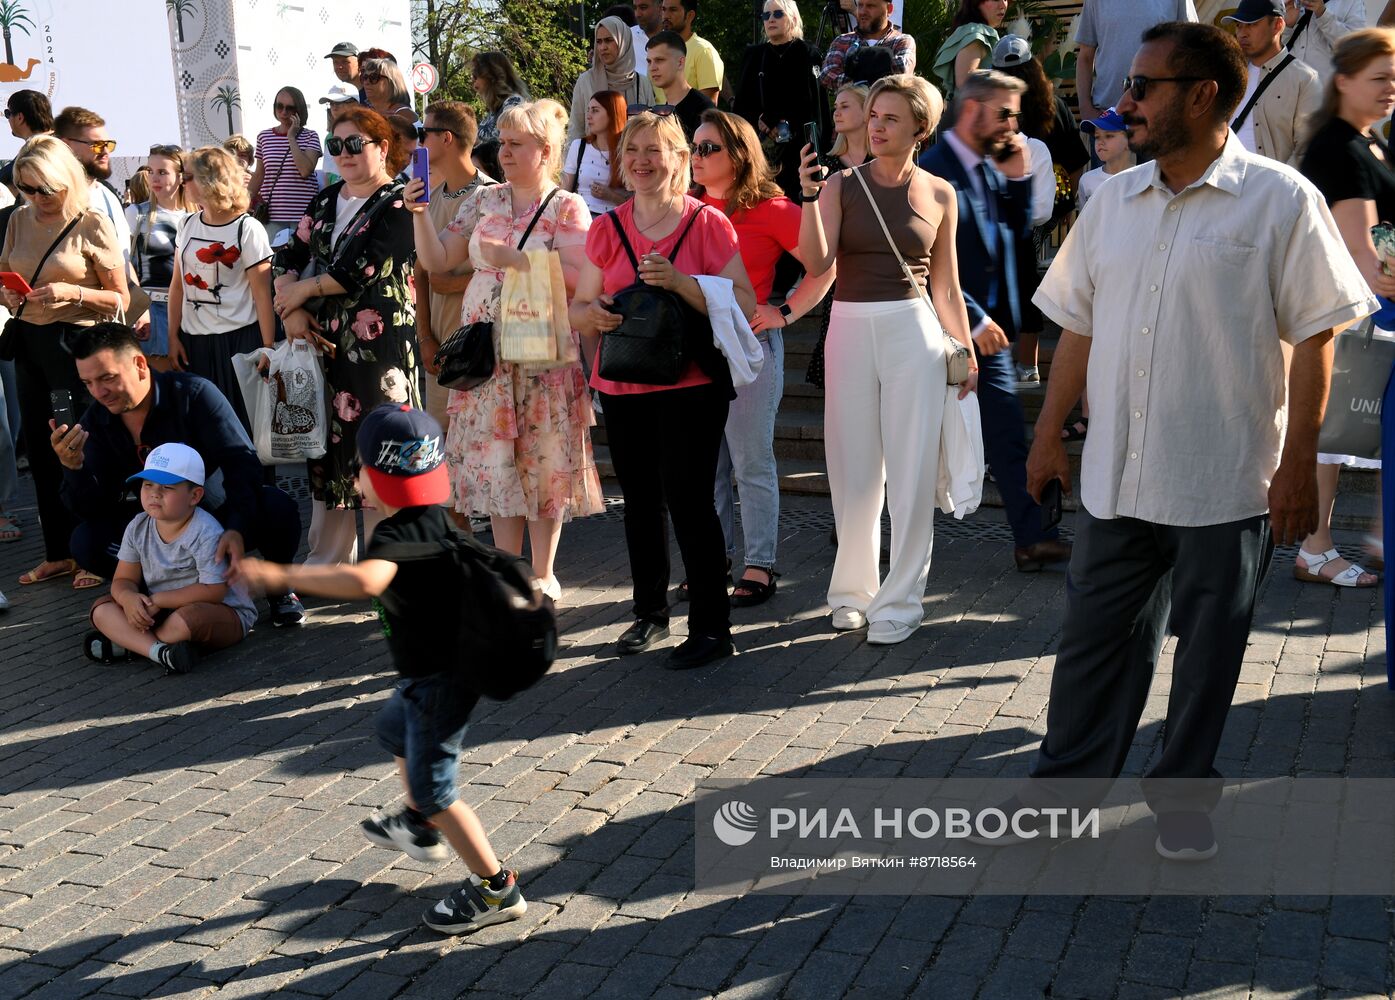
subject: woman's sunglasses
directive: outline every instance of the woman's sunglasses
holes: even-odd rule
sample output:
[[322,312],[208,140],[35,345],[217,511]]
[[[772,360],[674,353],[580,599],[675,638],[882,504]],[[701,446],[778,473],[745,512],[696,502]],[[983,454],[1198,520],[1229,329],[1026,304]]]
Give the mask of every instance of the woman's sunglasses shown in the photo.
[[786,12],[780,9],[769,11],[762,11],[759,18],[764,22],[773,18],[778,20],[786,17]]
[[30,197],[42,196],[47,197],[59,193],[53,189],[43,185],[37,186],[31,186],[20,183],[16,183],[15,188],[23,194]]
[[361,81],[364,85],[381,82],[384,78],[382,74],[378,73],[367,73],[361,75]]
[[693,156],[700,158],[705,158],[719,152],[723,151],[725,147],[710,141],[704,141],[690,146],[690,151]]
[[353,155],[361,154],[366,146],[374,144],[376,140],[366,139],[361,135],[352,135],[346,138],[331,136],[326,139],[325,144],[330,156],[337,156],[346,151]]

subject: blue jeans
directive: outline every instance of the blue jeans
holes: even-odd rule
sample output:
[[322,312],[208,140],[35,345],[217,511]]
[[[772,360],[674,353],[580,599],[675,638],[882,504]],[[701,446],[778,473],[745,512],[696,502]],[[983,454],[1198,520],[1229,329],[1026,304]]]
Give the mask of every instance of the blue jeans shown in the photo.
[[402,680],[392,696],[376,717],[375,727],[379,743],[394,756],[405,760],[408,790],[416,809],[429,817],[442,812],[457,800],[457,776],[460,752],[470,714],[478,699],[447,674]]
[[151,302],[149,307],[149,332],[148,339],[140,344],[143,353],[148,356],[167,356],[169,352],[168,302]]
[[732,477],[734,471],[741,503],[746,565],[768,570],[775,566],[779,511],[779,482],[773,447],[774,424],[784,387],[784,348],[782,331],[774,329],[760,335],[766,358],[756,381],[736,390],[736,397],[731,403],[717,465],[715,499],[729,558],[735,559],[736,550]]

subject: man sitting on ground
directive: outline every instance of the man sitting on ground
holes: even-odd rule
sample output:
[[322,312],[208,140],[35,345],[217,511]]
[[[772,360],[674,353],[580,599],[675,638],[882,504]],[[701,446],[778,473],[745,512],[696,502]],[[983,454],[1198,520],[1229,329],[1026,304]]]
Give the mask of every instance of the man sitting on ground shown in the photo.
[[[123,533],[142,506],[128,494],[127,479],[141,471],[149,451],[168,442],[186,443],[200,455],[206,471],[202,504],[225,528],[218,546],[218,558],[237,563],[247,549],[259,549],[270,561],[292,562],[300,542],[301,520],[296,502],[277,487],[264,484],[263,468],[231,405],[211,382],[189,373],[152,371],[131,328],[115,323],[102,323],[75,331],[67,344],[85,386],[95,401],[72,428],[61,424],[52,428],[51,443],[64,469],[62,500],[81,522],[72,534],[71,549],[80,567],[105,578],[113,578]],[[298,625],[304,620],[304,607],[293,592],[268,596],[273,626]]]

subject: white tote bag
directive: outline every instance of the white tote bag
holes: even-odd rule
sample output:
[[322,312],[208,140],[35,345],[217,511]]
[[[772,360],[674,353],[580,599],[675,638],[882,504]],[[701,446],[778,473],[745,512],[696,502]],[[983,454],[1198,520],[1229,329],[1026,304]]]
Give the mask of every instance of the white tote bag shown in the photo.
[[[294,464],[325,455],[327,428],[323,375],[318,353],[305,341],[285,341],[270,349],[264,348],[234,356],[232,360],[252,427],[254,446],[263,465]],[[269,363],[264,375],[259,369],[259,359],[266,357]]]

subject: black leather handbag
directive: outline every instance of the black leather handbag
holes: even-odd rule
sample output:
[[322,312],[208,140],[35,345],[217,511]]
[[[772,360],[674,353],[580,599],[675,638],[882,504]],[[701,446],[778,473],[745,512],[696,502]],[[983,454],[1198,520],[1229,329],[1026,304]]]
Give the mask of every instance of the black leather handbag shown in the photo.
[[[690,360],[687,345],[701,335],[710,343],[712,333],[705,317],[683,300],[678,293],[638,281],[638,260],[615,212],[607,213],[636,272],[636,282],[615,293],[610,311],[622,315],[622,324],[601,336],[599,376],[609,381],[656,385],[674,385],[679,381]],[[668,258],[674,260],[695,220],[707,206],[701,206],[690,218]]]
[[[435,360],[440,370],[436,380],[443,387],[467,392],[486,382],[493,376],[496,366],[493,323],[486,321],[463,326],[450,335],[438,350]],[[542,201],[519,242],[518,249],[522,250],[541,216],[559,189],[554,187]]]

